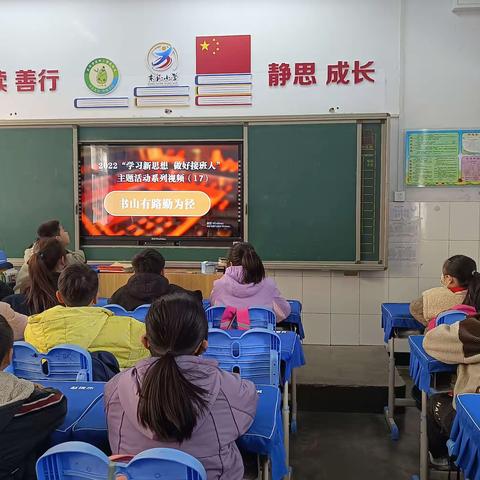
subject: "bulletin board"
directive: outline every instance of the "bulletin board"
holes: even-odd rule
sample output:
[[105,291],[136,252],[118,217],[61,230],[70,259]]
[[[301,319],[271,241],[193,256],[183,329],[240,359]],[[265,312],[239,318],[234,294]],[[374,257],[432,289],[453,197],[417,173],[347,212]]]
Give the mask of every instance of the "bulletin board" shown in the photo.
[[422,187],[447,186],[457,186],[480,185],[480,130],[414,130],[406,132],[405,145],[406,185]]

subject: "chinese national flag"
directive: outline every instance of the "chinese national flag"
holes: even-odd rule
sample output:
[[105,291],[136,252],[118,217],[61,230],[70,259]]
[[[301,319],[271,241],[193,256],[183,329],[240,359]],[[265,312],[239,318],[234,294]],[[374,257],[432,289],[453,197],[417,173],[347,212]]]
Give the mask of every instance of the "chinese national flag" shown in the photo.
[[231,35],[229,36],[206,36],[196,37],[196,74],[220,74],[251,73],[251,39],[250,35]]

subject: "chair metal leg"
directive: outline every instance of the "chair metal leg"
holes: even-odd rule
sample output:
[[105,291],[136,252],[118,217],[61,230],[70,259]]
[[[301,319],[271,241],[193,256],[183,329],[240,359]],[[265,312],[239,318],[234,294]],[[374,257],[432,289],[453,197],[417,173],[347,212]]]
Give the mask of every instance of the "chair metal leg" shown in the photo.
[[296,369],[292,369],[291,386],[291,396],[292,406],[291,425],[290,429],[292,433],[297,433],[297,374]]
[[395,406],[395,358],[394,354],[395,350],[394,337],[389,339],[388,344],[389,363],[388,366],[388,405],[384,409],[384,413],[386,421],[391,433],[391,440],[398,440],[399,436],[399,431],[398,427],[395,422],[394,418]]
[[420,421],[420,480],[428,480],[429,476],[428,463],[428,448],[427,425],[427,396],[426,392],[422,391],[422,407]]
[[289,405],[288,401],[289,397],[289,386],[288,381],[285,381],[283,394],[283,398],[282,415],[283,419],[284,441],[285,451],[287,468],[289,468],[289,409]]
[[270,457],[266,456],[263,458],[262,467],[262,480],[269,480],[269,458]]

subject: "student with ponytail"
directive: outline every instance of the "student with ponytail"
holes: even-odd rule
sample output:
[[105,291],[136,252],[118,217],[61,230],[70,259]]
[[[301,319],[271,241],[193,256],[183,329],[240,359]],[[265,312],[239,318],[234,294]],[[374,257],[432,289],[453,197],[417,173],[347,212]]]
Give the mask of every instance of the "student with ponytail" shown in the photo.
[[56,238],[45,238],[39,240],[36,251],[31,257],[28,262],[29,277],[20,294],[16,294],[5,298],[3,301],[10,304],[13,309],[17,312],[28,316],[42,312],[59,304],[56,295],[58,278],[66,263],[66,250],[62,243]]
[[476,262],[470,257],[463,255],[454,255],[445,261],[442,269],[442,273],[440,281],[443,286],[433,288],[425,291],[420,298],[413,301],[410,305],[410,311],[416,320],[426,325],[433,319],[434,319],[442,312],[453,309],[461,304],[470,306],[474,308],[476,312],[480,311],[480,275],[477,271]]
[[228,266],[223,277],[215,281],[210,298],[212,305],[223,305],[239,309],[243,309],[253,306],[260,306],[273,309],[279,322],[287,318],[291,310],[290,305],[282,296],[273,279],[266,277],[263,263],[251,244],[243,242],[234,244],[230,251],[228,259]]
[[243,462],[235,441],[248,430],[255,416],[257,399],[256,389],[253,383],[242,379],[237,375],[220,370],[216,361],[200,357],[208,345],[207,339],[208,327],[203,307],[193,296],[184,292],[176,292],[165,295],[153,303],[146,317],[146,334],[143,341],[145,346],[151,353],[151,357],[137,363],[135,367],[121,373],[108,382],[105,389],[105,404],[110,445],[113,454],[134,455],[150,448],[161,447],[177,448],[194,456],[202,462],[208,474],[208,480],[226,479],[242,480],[244,471]]

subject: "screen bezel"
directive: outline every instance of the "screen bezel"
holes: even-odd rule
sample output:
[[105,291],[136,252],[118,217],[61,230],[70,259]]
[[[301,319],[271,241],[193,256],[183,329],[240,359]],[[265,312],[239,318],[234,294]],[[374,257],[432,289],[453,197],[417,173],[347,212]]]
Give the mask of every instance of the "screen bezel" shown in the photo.
[[[235,242],[244,241],[245,235],[245,189],[244,146],[243,140],[177,140],[147,141],[87,141],[78,143],[78,185],[78,227],[80,244],[91,247],[96,246],[103,247],[110,246],[114,247],[141,246],[163,246],[208,247],[214,248],[231,246]],[[125,147],[156,146],[186,145],[184,146],[200,145],[204,146],[227,145],[237,146],[239,155],[239,202],[241,206],[239,210],[240,218],[240,235],[232,237],[180,237],[122,236],[97,236],[83,235],[81,215],[82,211],[82,199],[83,177],[81,170],[82,162],[81,149],[88,145],[121,146]]]

